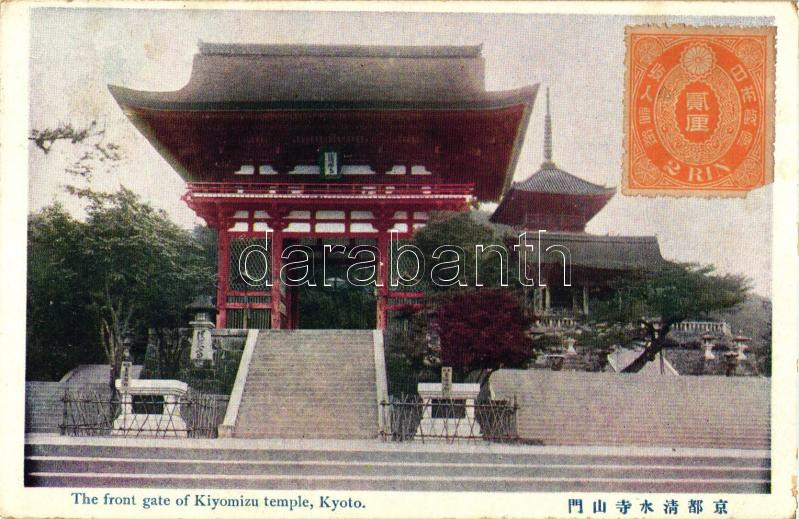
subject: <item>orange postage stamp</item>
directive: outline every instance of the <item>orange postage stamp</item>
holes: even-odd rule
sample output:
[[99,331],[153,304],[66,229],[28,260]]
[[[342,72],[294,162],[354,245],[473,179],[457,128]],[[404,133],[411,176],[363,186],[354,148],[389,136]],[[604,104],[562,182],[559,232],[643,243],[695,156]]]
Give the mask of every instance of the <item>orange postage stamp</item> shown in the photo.
[[623,194],[687,196],[744,196],[749,190],[771,183],[773,175],[775,28],[630,26],[626,28],[625,154],[622,179]]

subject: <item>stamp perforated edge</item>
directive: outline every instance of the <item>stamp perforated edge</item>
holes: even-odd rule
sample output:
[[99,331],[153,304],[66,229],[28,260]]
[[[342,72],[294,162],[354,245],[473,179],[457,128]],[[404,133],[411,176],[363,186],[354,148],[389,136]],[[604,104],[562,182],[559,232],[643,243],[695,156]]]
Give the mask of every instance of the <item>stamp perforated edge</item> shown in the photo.
[[[777,26],[693,26],[682,24],[652,24],[650,25],[625,25],[625,51],[623,97],[623,149],[620,187],[622,195],[652,197],[666,196],[676,198],[745,198],[750,192],[773,183],[774,175],[775,105],[776,36]],[[749,33],[766,35],[768,43],[766,47],[767,58],[765,84],[766,92],[764,124],[765,139],[764,160],[764,179],[763,184],[748,190],[675,189],[656,188],[652,189],[633,188],[629,186],[630,147],[629,120],[629,91],[631,55],[630,43],[631,35],[638,33],[650,33],[659,31],[665,34],[711,34],[716,35]]]

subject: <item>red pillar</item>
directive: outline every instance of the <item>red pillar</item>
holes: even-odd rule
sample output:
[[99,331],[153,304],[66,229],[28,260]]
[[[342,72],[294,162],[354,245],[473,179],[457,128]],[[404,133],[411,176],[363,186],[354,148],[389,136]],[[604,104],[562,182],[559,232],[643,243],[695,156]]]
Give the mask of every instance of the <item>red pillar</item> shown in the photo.
[[289,314],[288,319],[289,325],[289,329],[298,329],[298,290],[295,286],[290,290],[286,292],[289,297],[289,301],[287,303],[287,309]]
[[218,268],[217,291],[217,299],[216,303],[217,309],[216,328],[226,328],[226,315],[228,284],[230,264],[229,266],[230,254],[230,237],[228,232],[226,222],[222,221],[218,230]]
[[285,223],[279,220],[273,220],[271,226],[273,230],[272,234],[271,253],[271,280],[272,284],[271,291],[271,329],[281,329],[281,315],[280,311],[281,301],[280,280],[281,256],[283,249],[283,230],[285,227]]
[[389,249],[390,243],[388,233],[384,230],[380,230],[377,240],[377,245],[379,252],[379,259],[377,273],[377,288],[376,329],[383,330],[386,328],[388,319],[387,310],[389,291],[389,279],[390,253]]

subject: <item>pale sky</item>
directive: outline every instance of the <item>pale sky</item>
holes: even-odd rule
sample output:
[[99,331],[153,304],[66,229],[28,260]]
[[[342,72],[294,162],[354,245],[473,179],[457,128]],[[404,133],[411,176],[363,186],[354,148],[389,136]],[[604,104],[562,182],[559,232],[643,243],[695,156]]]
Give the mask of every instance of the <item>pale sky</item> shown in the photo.
[[[177,90],[187,82],[198,41],[246,43],[417,45],[483,45],[487,90],[505,90],[536,83],[551,87],[554,134],[554,160],[562,169],[592,182],[617,187],[620,183],[623,137],[624,25],[662,23],[761,25],[770,23],[769,19],[682,18],[550,15],[330,13],[79,9],[33,9],[31,52],[31,128],[44,128],[68,121],[79,127],[96,118],[107,130],[108,139],[122,145],[127,157],[112,174],[95,176],[95,189],[115,189],[121,182],[157,207],[162,208],[179,224],[188,227],[199,221],[180,199],[186,188],[182,180],[123,115],[105,87],[110,83],[141,90]],[[723,272],[747,274],[758,294],[769,295],[771,284],[771,186],[750,192],[745,199],[709,199],[628,197],[618,193],[590,223],[587,230],[594,234],[656,235],[666,259],[714,264]],[[75,151],[67,145],[59,145],[47,156],[30,146],[30,210],[34,211],[58,199],[74,209],[75,205],[60,187],[74,181],[62,170]],[[536,171],[542,160],[544,95],[537,99],[514,178],[520,181]]]

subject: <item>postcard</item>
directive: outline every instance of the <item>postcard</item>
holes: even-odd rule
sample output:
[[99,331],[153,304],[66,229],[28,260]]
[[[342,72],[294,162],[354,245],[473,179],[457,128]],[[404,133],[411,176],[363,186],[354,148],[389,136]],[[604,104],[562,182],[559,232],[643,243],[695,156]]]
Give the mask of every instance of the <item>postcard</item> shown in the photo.
[[0,513],[3,517],[154,518],[338,517],[787,518],[796,514],[797,228],[797,18],[794,3],[698,2],[430,3],[34,2],[2,3],[1,167],[2,255],[3,420]]

